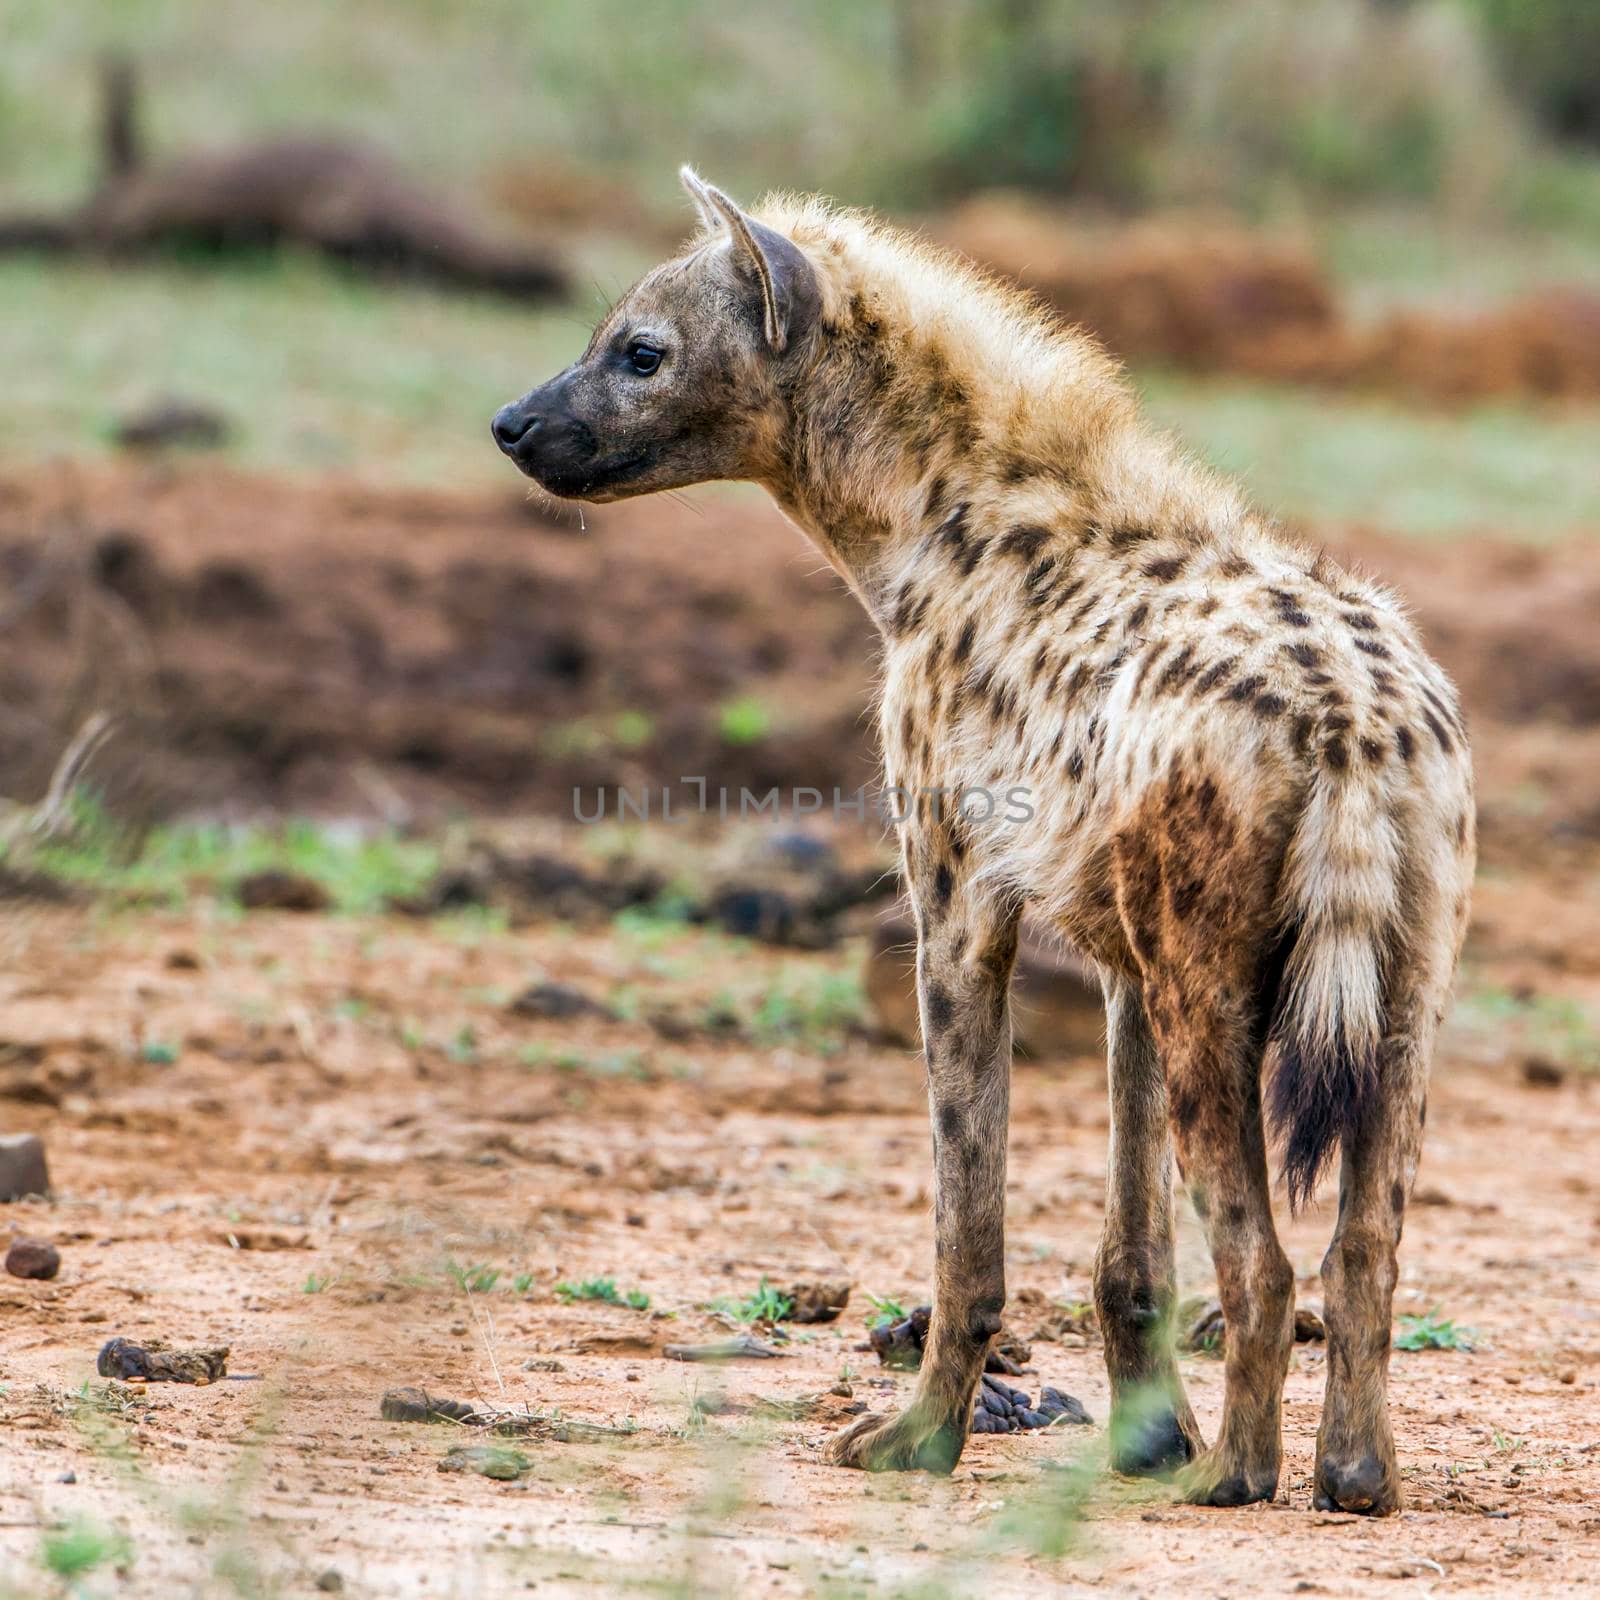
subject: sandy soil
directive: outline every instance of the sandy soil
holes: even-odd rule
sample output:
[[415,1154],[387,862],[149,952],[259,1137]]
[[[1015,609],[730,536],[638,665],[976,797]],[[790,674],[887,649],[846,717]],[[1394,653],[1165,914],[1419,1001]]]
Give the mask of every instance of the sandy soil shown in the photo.
[[[927,1140],[917,1065],[904,1053],[845,1038],[833,1055],[696,1040],[667,1044],[638,1022],[524,1023],[504,1000],[541,974],[603,996],[626,984],[681,1000],[857,952],[795,957],[686,932],[670,940],[338,918],[45,912],[14,922],[0,992],[12,1081],[5,1122],[47,1134],[58,1198],[7,1207],[5,1223],[58,1241],[65,1263],[56,1283],[5,1281],[0,1546],[25,1574],[47,1525],[82,1515],[114,1521],[129,1537],[125,1593],[225,1592],[230,1571],[252,1592],[304,1593],[331,1568],[355,1594],[625,1593],[665,1581],[682,1593],[758,1593],[1039,1592],[1548,1593],[1590,1584],[1600,1407],[1600,1187],[1591,1162],[1600,1111],[1590,1079],[1531,1087],[1458,1026],[1438,1071],[1427,1154],[1404,1246],[1399,1311],[1442,1309],[1477,1331],[1477,1350],[1396,1354],[1392,1389],[1409,1509],[1383,1524],[1311,1512],[1309,1476],[1323,1370],[1318,1346],[1298,1346],[1287,1397],[1287,1463],[1277,1504],[1234,1513],[1173,1507],[1166,1490],[1053,1469],[1095,1461],[1101,1429],[973,1441],[953,1479],[869,1479],[822,1466],[817,1448],[850,1400],[829,1395],[812,1420],[766,1421],[757,1402],[826,1392],[848,1368],[853,1395],[878,1410],[909,1385],[860,1350],[870,1292],[914,1302],[930,1273]],[[1050,1302],[1086,1299],[1103,1183],[1106,1115],[1099,1063],[1083,1060],[1018,1068],[1010,1204],[1012,1324],[1027,1335]],[[596,1442],[531,1442],[532,1474],[514,1485],[437,1471],[459,1429],[379,1420],[382,1390],[403,1383],[638,1431]],[[705,1370],[662,1359],[661,1343],[723,1335],[707,1301],[749,1293],[762,1277],[848,1277],[857,1287],[839,1324],[795,1331],[781,1359]],[[94,1352],[112,1334],[231,1345],[234,1381],[105,1400]],[[1107,1392],[1096,1339],[1035,1342],[1030,1384],[1057,1383],[1104,1420]],[[1320,1302],[1315,1268],[1331,1219],[1325,1203],[1285,1232],[1305,1303]],[[599,1274],[650,1293],[651,1310],[557,1302],[552,1285]],[[1217,1422],[1221,1366],[1199,1355],[1184,1365],[1203,1425]],[[1209,1286],[1204,1250],[1187,1214],[1181,1255],[1186,1288]],[[473,1294],[451,1278],[449,1265],[498,1267],[495,1286]],[[175,1063],[161,1064],[149,1041],[183,1041]],[[36,1103],[16,1099],[21,1061]]]
[[[507,1003],[537,977],[702,1018],[721,997],[856,968],[864,938],[815,954],[745,945],[693,929],[238,913],[200,899],[185,911],[0,906],[0,1130],[38,1129],[48,1139],[57,1196],[0,1208],[0,1229],[49,1237],[64,1256],[54,1283],[0,1278],[0,1595],[65,1592],[38,1562],[45,1535],[80,1518],[121,1531],[125,1552],[80,1582],[84,1594],[310,1594],[331,1571],[353,1595],[615,1594],[1549,1594],[1592,1586],[1600,1438],[1600,1105],[1568,1007],[1600,1004],[1600,670],[1595,547],[1409,546],[1342,529],[1334,541],[1397,579],[1468,696],[1478,749],[1484,866],[1459,1007],[1436,1072],[1424,1166],[1403,1249],[1399,1312],[1440,1311],[1476,1331],[1476,1349],[1395,1354],[1393,1396],[1409,1509],[1382,1524],[1311,1512],[1309,1477],[1323,1371],[1319,1346],[1297,1347],[1287,1400],[1287,1463],[1277,1504],[1238,1512],[1175,1508],[1165,1487],[1118,1482],[1096,1471],[1102,1428],[973,1441],[953,1479],[869,1479],[822,1466],[818,1446],[853,1404],[888,1407],[909,1385],[861,1349],[873,1294],[916,1304],[931,1275],[928,1142],[917,1061],[847,1028],[784,1043],[698,1031],[670,1039],[641,1021],[527,1021]],[[490,795],[532,805],[583,781],[627,781],[691,751],[733,782],[809,782],[871,761],[859,713],[871,657],[850,602],[774,517],[732,500],[598,517],[584,536],[532,519],[513,501],[264,484],[225,473],[107,472],[0,483],[0,552],[14,601],[0,730],[10,763],[68,729],[95,676],[49,675],[85,637],[148,668],[166,707],[144,755],[175,791],[373,811],[376,792],[418,814]],[[1018,1066],[1010,1205],[1011,1324],[1031,1336],[1052,1305],[1086,1300],[1105,1169],[1104,1067],[1075,1058]],[[524,1444],[532,1471],[511,1485],[437,1471],[459,1428],[380,1420],[382,1391],[400,1383],[631,1432]],[[837,1325],[794,1329],[781,1358],[708,1370],[664,1359],[662,1345],[726,1335],[712,1300],[748,1295],[762,1279],[849,1278],[856,1289]],[[205,1388],[106,1389],[94,1354],[111,1335],[232,1346],[231,1379]],[[1097,1338],[1035,1339],[1026,1390],[1051,1382],[1107,1413]],[[563,754],[544,735],[642,705],[657,717],[650,743]],[[716,706],[750,686],[780,712],[772,738],[736,747],[717,742]],[[1332,1214],[1328,1202],[1284,1227],[1307,1305]],[[649,1310],[557,1299],[556,1283],[605,1275],[651,1296]],[[1203,1426],[1216,1428],[1222,1369],[1199,1355],[1185,1369]],[[1186,1213],[1183,1286],[1205,1292],[1210,1265]],[[26,580],[64,548],[80,589]],[[802,1419],[772,1418],[760,1401],[820,1396]],[[1530,1080],[1528,1059],[1555,1055],[1555,1084]]]

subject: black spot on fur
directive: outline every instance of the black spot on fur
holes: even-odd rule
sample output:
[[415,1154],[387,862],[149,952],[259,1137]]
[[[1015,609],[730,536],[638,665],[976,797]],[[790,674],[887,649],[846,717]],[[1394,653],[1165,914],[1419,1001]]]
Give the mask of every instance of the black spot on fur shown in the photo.
[[1141,602],[1129,615],[1127,627],[1130,631],[1134,631],[1141,627],[1149,615],[1149,607],[1147,603]]
[[965,1116],[960,1105],[952,1101],[945,1101],[938,1109],[938,1125],[942,1139],[948,1142],[961,1140],[965,1133]]
[[1200,694],[1208,693],[1229,678],[1238,665],[1238,658],[1228,658],[1213,665],[1198,677],[1195,684],[1195,693]]
[[976,618],[969,618],[964,625],[958,638],[952,658],[954,663],[958,665],[965,663],[971,655],[975,639],[976,627]]
[[1301,607],[1298,597],[1289,591],[1269,586],[1266,592],[1273,601],[1280,620],[1292,626],[1303,627],[1310,626],[1311,618]]
[[1375,631],[1378,626],[1377,620],[1369,613],[1359,612],[1346,612],[1343,619],[1350,628],[1361,631]]
[[1375,640],[1357,637],[1353,642],[1356,648],[1373,657],[1383,660],[1393,659],[1391,651],[1385,646]]
[[1176,578],[1184,568],[1185,560],[1181,557],[1168,557],[1149,562],[1143,569],[1146,576],[1159,582],[1169,582]]
[[965,544],[967,529],[967,518],[970,507],[970,502],[960,502],[945,518],[938,528],[939,539],[953,552],[960,552]]
[[1442,751],[1447,754],[1451,753],[1453,749],[1453,742],[1443,725],[1431,710],[1425,708],[1422,714],[1424,720],[1435,737]]
[[1153,531],[1145,527],[1126,525],[1108,531],[1107,542],[1113,550],[1125,550],[1154,537]]
[[1318,650],[1308,643],[1298,642],[1284,646],[1285,652],[1300,665],[1308,669],[1315,669],[1321,665],[1321,656]]
[[1199,669],[1194,660],[1193,647],[1186,644],[1177,653],[1168,664],[1156,682],[1154,692],[1158,694],[1172,693],[1195,676]]
[[1277,694],[1271,692],[1258,695],[1253,704],[1253,709],[1259,714],[1265,717],[1279,716],[1288,709],[1288,702]]
[[937,983],[930,983],[927,989],[926,998],[926,1007],[929,1029],[934,1034],[941,1034],[947,1030],[953,1018],[953,1004],[947,991]]
[[1066,769],[1070,778],[1076,781],[1081,779],[1084,771],[1084,758],[1081,750],[1075,748],[1068,759]]
[[1403,725],[1398,725],[1395,731],[1396,745],[1403,760],[1408,763],[1412,761],[1415,753],[1415,744],[1414,737],[1410,729]]
[[1001,538],[998,545],[999,554],[1003,556],[1015,556],[1028,562],[1032,561],[1049,538],[1048,530],[1036,525],[1021,525],[1012,529]]
[[952,897],[954,886],[954,875],[949,863],[941,862],[938,866],[934,875],[933,894],[936,907],[940,909],[947,907]]

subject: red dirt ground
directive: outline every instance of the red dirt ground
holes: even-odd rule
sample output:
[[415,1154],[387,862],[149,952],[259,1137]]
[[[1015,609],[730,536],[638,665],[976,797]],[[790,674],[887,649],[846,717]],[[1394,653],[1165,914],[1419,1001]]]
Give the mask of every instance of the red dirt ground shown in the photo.
[[[973,1441],[953,1479],[867,1478],[823,1467],[817,1447],[854,1399],[882,1409],[909,1386],[862,1352],[870,1293],[915,1303],[932,1271],[927,1129],[917,1062],[845,1028],[764,1046],[702,1032],[668,1040],[641,1021],[524,1021],[506,1001],[540,976],[696,1017],[720,997],[856,969],[862,940],[822,953],[766,950],[690,929],[231,912],[202,898],[184,911],[0,907],[0,1126],[47,1137],[57,1197],[0,1208],[0,1224],[54,1240],[64,1263],[53,1284],[0,1278],[0,1592],[56,1593],[37,1558],[48,1529],[84,1516],[126,1535],[125,1574],[91,1574],[85,1592],[305,1594],[331,1569],[352,1595],[628,1594],[1547,1594],[1592,1588],[1600,1428],[1600,1103],[1566,1007],[1600,1005],[1600,665],[1592,621],[1600,571],[1593,547],[1408,546],[1352,531],[1336,541],[1397,579],[1468,693],[1482,784],[1484,867],[1459,1006],[1437,1067],[1424,1164],[1403,1247],[1398,1312],[1441,1311],[1476,1331],[1477,1349],[1395,1354],[1392,1392],[1409,1508],[1381,1524],[1311,1512],[1309,1477],[1323,1371],[1320,1346],[1297,1347],[1287,1395],[1287,1463],[1278,1502],[1244,1511],[1197,1510],[1092,1471],[1102,1429]],[[506,785],[504,804],[558,808],[574,767],[539,743],[547,725],[635,706],[705,728],[722,697],[755,691],[793,718],[767,747],[699,751],[805,782],[816,750],[843,770],[870,757],[856,722],[871,663],[848,600],[771,514],[733,498],[595,517],[586,540],[528,519],[515,501],[281,486],[205,471],[163,475],[83,473],[66,508],[85,537],[127,531],[156,562],[144,611],[114,586],[165,700],[151,748],[176,763],[167,798],[196,773],[259,802],[373,811],[340,751],[368,760],[418,813]],[[1052,1303],[1086,1300],[1106,1161],[1103,1067],[1087,1057],[1018,1066],[1010,1191],[1011,1324],[1030,1335]],[[437,1471],[458,1429],[379,1420],[382,1390],[403,1383],[637,1430],[601,1441],[524,1443],[533,1470],[515,1485]],[[706,1370],[664,1360],[660,1344],[725,1334],[708,1301],[751,1293],[762,1278],[848,1277],[856,1289],[838,1325],[797,1330],[782,1359]],[[259,1380],[107,1396],[93,1357],[112,1334],[232,1346],[231,1370]],[[11,729],[70,725],[71,696],[34,647],[87,613],[39,602],[12,620],[28,647],[8,656]],[[1052,1382],[1107,1414],[1098,1339],[1075,1334],[1035,1344],[1025,1389]],[[51,509],[41,479],[0,485],[8,571],[26,570]],[[212,708],[220,703],[322,730],[272,763]],[[1308,1304],[1332,1215],[1328,1196],[1284,1232]],[[555,1283],[604,1275],[650,1293],[651,1310],[557,1301]],[[524,668],[558,621],[588,664],[570,684]],[[1183,1363],[1203,1426],[1215,1430],[1222,1369],[1200,1355]],[[1185,1205],[1180,1268],[1185,1290],[1210,1288],[1210,1268]],[[399,738],[413,712],[445,759],[408,765]],[[758,1400],[822,1394],[811,1419],[768,1420]],[[604,771],[647,770],[672,746],[603,755]],[[449,1265],[497,1268],[494,1286],[466,1292]],[[473,606],[449,610],[472,562],[485,571]],[[449,742],[483,706],[484,746]],[[1552,1087],[1524,1075],[1535,1054],[1561,1067]],[[246,616],[256,580],[271,583],[273,610]],[[511,583],[540,619],[519,635]],[[150,565],[112,567],[128,594]],[[848,1367],[852,1398],[825,1395]]]

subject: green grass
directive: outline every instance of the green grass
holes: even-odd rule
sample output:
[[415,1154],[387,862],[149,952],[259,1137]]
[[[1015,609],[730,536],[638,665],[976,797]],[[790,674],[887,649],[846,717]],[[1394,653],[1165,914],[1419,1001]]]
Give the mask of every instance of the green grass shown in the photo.
[[773,1324],[787,1320],[794,1311],[794,1299],[778,1290],[764,1274],[756,1289],[742,1298],[726,1296],[717,1297],[709,1303],[711,1309],[743,1325],[752,1325],[762,1323]]
[[451,1262],[446,1266],[450,1278],[463,1292],[485,1294],[491,1292],[500,1280],[501,1271],[486,1263],[467,1265]]
[[1150,413],[1210,465],[1242,480],[1253,497],[1269,511],[1314,523],[1351,521],[1428,538],[1476,532],[1531,539],[1555,537],[1577,528],[1600,529],[1600,474],[1594,467],[1600,412],[1593,408],[1541,412],[1500,406],[1475,408],[1458,414],[1411,407],[1399,401],[1284,387],[1146,373],[1139,378]]
[[622,1305],[641,1311],[648,1310],[650,1305],[650,1295],[639,1289],[620,1291],[613,1277],[599,1277],[582,1280],[557,1282],[554,1291],[557,1299],[563,1303],[590,1301]]
[[895,1324],[905,1320],[909,1311],[895,1298],[881,1297],[869,1293],[865,1296],[872,1308],[872,1313],[869,1319],[869,1326],[874,1328]]
[[[337,269],[297,258],[224,273],[166,264],[111,269],[0,259],[0,369],[8,373],[8,405],[0,410],[0,458],[105,455],[109,422],[122,408],[169,392],[216,404],[236,420],[238,431],[223,458],[247,468],[307,474],[334,469],[414,483],[519,485],[487,442],[487,420],[497,406],[576,356],[599,306],[598,295],[570,308],[529,311],[478,298],[363,284]],[[1139,377],[1152,415],[1216,467],[1238,476],[1266,508],[1308,522],[1358,521],[1429,537],[1474,531],[1537,539],[1600,524],[1600,480],[1591,461],[1600,415],[1593,407],[1550,412],[1494,406],[1449,413],[1378,398],[1151,372]],[[607,724],[573,724],[558,735],[576,746],[647,745],[656,731],[644,713],[626,713]],[[771,731],[772,711],[758,701],[734,700],[719,713],[729,743],[751,744]]]
[[1590,1073],[1600,1073],[1600,1021],[1593,1009],[1574,997],[1513,991],[1500,985],[1470,982],[1463,984],[1451,1017],[1452,1028],[1495,1042],[1499,1053],[1504,1054],[1514,1045],[1566,1067]]
[[733,745],[748,745],[758,742],[767,736],[772,726],[771,713],[763,703],[756,699],[745,697],[725,704],[719,711],[719,730],[724,741]]
[[1454,1320],[1442,1318],[1436,1308],[1428,1313],[1401,1315],[1394,1341],[1395,1349],[1412,1352],[1430,1350],[1472,1352],[1477,1346],[1477,1337],[1471,1330],[1459,1326]]
[[377,911],[391,900],[417,894],[438,871],[438,845],[386,834],[362,835],[297,819],[276,827],[232,827],[221,824],[177,824],[153,829],[130,854],[127,837],[91,798],[81,798],[74,809],[70,836],[30,850],[28,865],[63,882],[117,896],[177,905],[198,893],[229,899],[235,883],[253,873],[273,868],[312,879],[324,887],[340,909],[353,912]]
[[600,307],[600,299],[566,309],[525,309],[482,298],[363,283],[335,266],[293,257],[225,271],[163,263],[117,268],[0,258],[0,369],[7,373],[8,403],[0,414],[0,457],[105,454],[116,414],[157,397],[174,395],[218,407],[236,427],[226,458],[244,467],[304,473],[348,469],[410,483],[491,477],[515,493],[519,483],[491,446],[487,423],[496,409],[577,357]]
[[113,1531],[83,1520],[77,1520],[44,1535],[40,1549],[40,1562],[50,1573],[70,1583],[107,1564],[121,1565],[131,1558],[132,1550],[127,1540]]

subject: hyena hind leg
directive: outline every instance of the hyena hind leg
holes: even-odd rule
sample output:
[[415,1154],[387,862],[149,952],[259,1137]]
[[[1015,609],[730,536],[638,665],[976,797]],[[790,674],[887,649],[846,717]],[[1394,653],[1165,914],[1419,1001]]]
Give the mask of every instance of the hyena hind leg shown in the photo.
[[1173,1324],[1176,1289],[1171,1143],[1164,1072],[1137,984],[1109,975],[1105,981],[1111,1121],[1105,1222],[1094,1270],[1094,1296],[1112,1391],[1111,1466],[1130,1475],[1158,1474],[1182,1465],[1204,1447],[1177,1368]]
[[1354,1139],[1342,1151],[1338,1224],[1322,1264],[1328,1334],[1326,1397],[1317,1440],[1314,1501],[1317,1508],[1383,1515],[1399,1510],[1401,1495],[1395,1445],[1388,1413],[1387,1387],[1392,1331],[1392,1300],[1397,1277],[1397,1253],[1405,1207],[1415,1175],[1425,1114],[1428,1041],[1390,1039],[1380,1093],[1369,1105]]

